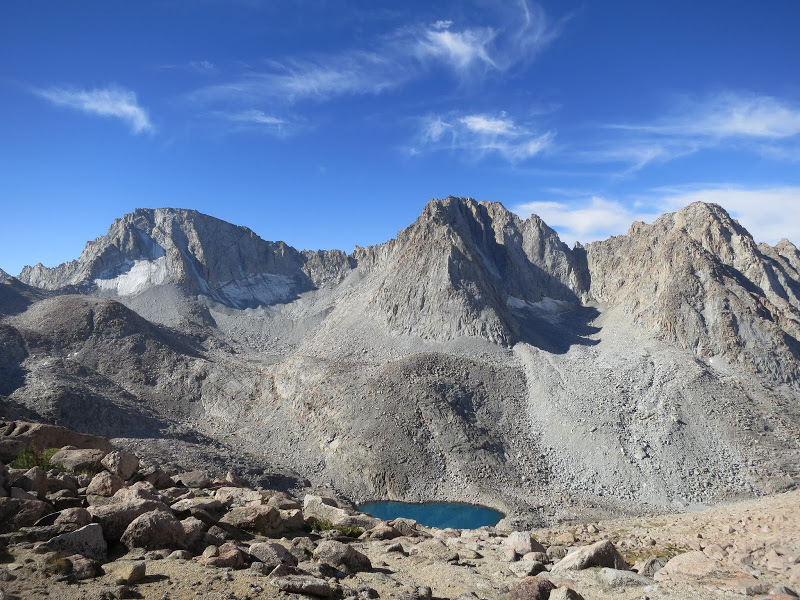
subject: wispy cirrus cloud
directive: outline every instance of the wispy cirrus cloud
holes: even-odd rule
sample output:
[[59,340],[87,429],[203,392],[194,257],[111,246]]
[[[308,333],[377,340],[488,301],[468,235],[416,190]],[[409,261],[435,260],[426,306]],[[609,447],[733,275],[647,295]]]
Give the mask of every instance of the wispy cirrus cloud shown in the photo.
[[193,60],[185,63],[177,64],[167,64],[161,65],[157,68],[169,70],[177,70],[188,71],[203,74],[211,74],[217,72],[217,67],[212,61],[205,59],[198,60]]
[[422,125],[415,144],[409,149],[412,155],[435,151],[447,150],[461,152],[471,158],[480,158],[488,154],[497,154],[509,161],[515,163],[534,157],[551,147],[555,134],[550,131],[538,133],[527,125],[517,123],[504,112],[498,115],[476,114],[457,115],[459,114],[429,116],[422,120]]
[[126,89],[114,86],[105,88],[86,90],[71,88],[54,87],[48,88],[33,88],[33,93],[57,106],[62,106],[86,113],[100,116],[117,118],[128,124],[134,134],[153,132],[154,128],[145,109],[138,104],[136,94]]
[[410,30],[406,33],[411,39],[415,54],[422,60],[435,60],[450,67],[462,76],[478,67],[488,70],[504,71],[519,63],[530,61],[561,34],[565,20],[551,22],[545,11],[540,5],[522,0],[510,8],[499,5],[500,9],[493,22],[459,29],[452,21],[438,21],[430,26]]
[[662,164],[678,158],[692,154],[702,148],[697,142],[690,140],[622,139],[613,139],[605,139],[600,143],[588,148],[573,151],[571,156],[582,162],[591,162],[623,165],[622,169],[613,174],[618,177],[624,177],[636,172],[652,164]]
[[670,137],[685,137],[718,140],[733,138],[747,138],[776,140],[800,135],[800,107],[770,96],[725,92],[702,100],[685,99],[680,102],[676,114],[661,117],[651,124],[628,124],[611,126],[621,129]]
[[438,22],[432,26],[413,33],[413,37],[417,38],[415,44],[415,52],[421,59],[433,59],[449,65],[459,71],[464,71],[477,64],[498,68],[498,64],[490,57],[489,46],[497,36],[497,31],[489,27],[466,29],[459,31],[451,31],[452,23],[447,21],[444,25]]
[[286,137],[296,132],[302,126],[297,121],[275,116],[256,109],[240,110],[241,111],[211,113],[210,116],[230,124],[229,131],[235,132],[252,131],[266,133],[278,137]]
[[800,106],[774,97],[747,93],[736,93],[727,91],[702,98],[679,98],[671,111],[644,123],[616,123],[603,126],[606,133],[604,140],[595,147],[576,153],[577,158],[593,162],[617,163],[628,165],[620,174],[625,175],[639,170],[652,163],[665,162],[703,150],[719,148],[735,149],[787,160],[798,160],[796,139],[800,134]]
[[216,70],[214,63],[205,59],[200,60],[190,61],[187,65],[189,69],[199,72],[204,73],[212,72]]
[[391,63],[386,57],[373,53],[357,51],[344,53],[334,57],[293,58],[282,61],[270,61],[265,69],[251,70],[230,80],[198,89],[188,95],[189,100],[202,104],[219,103],[238,105],[258,102],[285,103],[308,99],[325,100],[345,95],[366,94],[376,94],[401,84],[404,79],[402,72],[392,74]]
[[495,9],[485,14],[486,23],[459,24],[452,20],[438,20],[430,24],[407,25],[373,39],[370,45],[347,48],[325,55],[288,57],[250,64],[246,70],[215,84],[199,88],[187,95],[191,101],[204,104],[223,103],[240,105],[262,101],[298,102],[304,100],[327,100],[341,96],[378,94],[404,85],[425,75],[432,65],[449,69],[458,80],[474,79],[477,69],[503,71],[514,65],[530,60],[560,35],[563,22],[551,23],[541,6],[521,0],[512,11]]

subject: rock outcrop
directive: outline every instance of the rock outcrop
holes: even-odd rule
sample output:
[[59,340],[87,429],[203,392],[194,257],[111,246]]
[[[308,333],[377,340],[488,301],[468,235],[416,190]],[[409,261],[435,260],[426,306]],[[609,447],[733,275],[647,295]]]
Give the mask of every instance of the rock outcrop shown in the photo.
[[[4,596],[35,600],[56,597],[66,599],[115,597],[169,598],[184,600],[202,595],[249,597],[281,591],[315,597],[371,598],[392,597],[426,600],[433,598],[605,599],[642,590],[668,600],[719,594],[776,598],[794,597],[800,583],[797,571],[798,492],[699,513],[584,524],[570,523],[546,530],[508,532],[488,526],[473,530],[437,529],[399,518],[387,523],[349,509],[348,516],[374,525],[366,531],[332,527],[317,532],[306,526],[292,532],[262,532],[238,528],[227,516],[238,510],[216,499],[218,490],[227,490],[221,497],[232,498],[229,479],[237,479],[250,508],[261,507],[274,511],[298,511],[301,523],[315,519],[297,507],[336,506],[337,500],[316,494],[297,499],[273,490],[255,489],[237,477],[217,478],[189,472],[166,474],[172,485],[158,489],[143,480],[156,466],[136,467],[120,491],[148,490],[156,500],[126,501],[130,494],[120,493],[96,506],[84,486],[74,497],[82,506],[55,510],[59,497],[52,493],[38,503],[42,517],[28,525],[19,521],[21,510],[0,510],[0,541],[5,558],[0,574],[0,588]],[[630,570],[624,558],[640,557],[642,565],[662,561],[655,580]],[[45,475],[47,482],[78,481],[82,476],[51,468]],[[570,543],[572,549],[554,566],[547,557],[560,554],[558,543]],[[0,488],[6,495],[12,491],[16,469],[10,469]],[[203,512],[205,521],[183,514],[194,509]],[[101,467],[115,469],[119,462],[114,459]],[[534,577],[527,563],[538,564]],[[183,486],[181,481],[194,481],[194,487]]]

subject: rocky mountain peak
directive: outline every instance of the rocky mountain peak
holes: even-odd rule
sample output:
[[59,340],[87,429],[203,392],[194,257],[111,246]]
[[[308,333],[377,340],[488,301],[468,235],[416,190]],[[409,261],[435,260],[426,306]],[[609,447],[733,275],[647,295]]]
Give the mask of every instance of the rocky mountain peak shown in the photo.
[[[719,259],[725,264],[739,268],[752,261],[757,250],[756,245],[751,235],[719,205],[695,202],[672,214],[672,227],[699,244],[703,249]],[[665,215],[662,219],[668,219],[669,215]]]
[[237,226],[193,210],[164,208],[160,209],[140,209],[114,221],[107,234],[88,243],[78,260],[49,269],[40,265],[24,268],[20,280],[44,289],[74,288],[110,292],[122,296],[135,295],[153,286],[178,285],[191,292],[203,294],[223,303],[239,307],[285,300],[313,287],[312,281],[302,270],[307,260],[301,253],[282,242],[266,242],[246,227]]
[[[782,336],[800,340],[800,253],[790,242],[757,246],[748,232],[719,205],[695,203],[650,224],[634,223],[627,234],[570,250],[536,214],[524,220],[498,203],[451,196],[428,202],[418,219],[386,244],[357,250],[351,257],[340,251],[300,252],[281,242],[265,242],[251,230],[187,209],[139,209],[114,221],[106,235],[88,243],[78,259],[50,270],[40,265],[24,269],[20,281],[47,290],[75,290],[129,297],[158,286],[174,286],[235,308],[287,303],[323,285],[333,289],[357,270],[356,280],[371,273],[370,285],[359,288],[365,313],[394,332],[438,341],[471,335],[505,345],[531,339],[531,329],[542,329],[540,302],[557,301],[560,311],[597,301],[625,314],[632,322],[704,357],[718,355],[759,365],[756,369],[774,371],[771,360],[758,356],[756,339],[770,339],[779,355],[788,351]],[[778,379],[793,379],[791,351]],[[741,322],[753,323],[753,340],[743,342]],[[740,353],[752,346],[745,359]]]
[[773,248],[765,244],[760,244],[759,248],[763,253],[771,256],[785,268],[789,272],[794,274],[794,279],[800,279],[800,252],[796,246],[791,242],[784,238]]
[[556,233],[535,216],[523,221],[500,204],[450,196],[442,200],[430,200],[417,221],[399,233],[385,268],[385,274],[372,303],[390,326],[436,339],[449,339],[462,335],[475,336],[508,345],[521,336],[520,316],[515,313],[548,298],[578,305],[584,288],[585,267],[580,256],[576,256],[561,242]]
[[[659,218],[652,225],[634,224],[628,234],[587,245],[588,264],[591,276],[591,296],[626,315],[635,325],[692,351],[706,361],[718,357],[730,362],[745,363],[755,370],[785,382],[797,381],[800,331],[800,302],[797,272],[789,260],[770,247],[758,248],[750,234],[717,205],[698,202]],[[784,245],[788,255],[792,250]]]
[[4,282],[6,280],[11,276],[7,273],[4,270],[0,269],[0,283]]

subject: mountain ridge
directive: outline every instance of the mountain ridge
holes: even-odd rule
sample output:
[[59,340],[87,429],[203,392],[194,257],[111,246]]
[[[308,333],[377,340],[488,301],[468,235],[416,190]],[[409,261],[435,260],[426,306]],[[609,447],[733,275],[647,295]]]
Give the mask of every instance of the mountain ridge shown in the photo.
[[[524,221],[499,204],[450,197],[428,203],[417,220],[385,243],[346,254],[340,251],[298,251],[282,242],[265,242],[250,230],[187,209],[140,209],[115,221],[107,234],[88,243],[80,258],[54,268],[26,267],[18,278],[24,283],[46,289],[106,290],[119,295],[135,295],[146,287],[173,283],[237,309],[288,302],[322,285],[338,283],[357,268],[367,271],[387,260],[391,265],[368,302],[374,316],[393,329],[438,340],[471,334],[507,346],[524,338],[524,324],[514,313],[545,298],[577,304],[602,302],[621,303],[634,319],[683,347],[693,347],[702,358],[717,355],[745,361],[785,382],[797,380],[797,366],[765,364],[750,352],[741,352],[724,340],[734,328],[733,319],[720,319],[717,313],[729,311],[728,300],[737,302],[749,325],[775,349],[786,343],[793,360],[799,357],[795,347],[800,336],[800,253],[788,240],[775,247],[756,245],[750,234],[717,205],[694,203],[649,225],[634,223],[627,234],[569,249],[547,225],[534,215]],[[697,300],[699,280],[691,271],[700,265],[718,297],[726,289],[737,289],[736,298],[724,300],[710,312]],[[682,288],[666,280],[675,275],[658,266],[677,263],[684,269]],[[621,256],[637,256],[640,264],[617,270]],[[655,307],[642,290],[649,287],[660,305]],[[622,273],[636,284],[625,286],[613,273]],[[663,285],[674,288],[664,294]]]
[[[351,499],[460,500],[492,505],[528,524],[560,518],[550,509],[632,513],[700,505],[792,487],[800,462],[800,343],[800,254],[791,242],[759,246],[720,206],[695,204],[646,224],[634,223],[627,234],[569,249],[538,216],[523,220],[499,204],[450,197],[429,202],[418,219],[385,243],[352,251],[299,251],[279,242],[265,242],[249,230],[191,211],[147,208],[117,220],[106,235],[89,243],[79,259],[53,269],[31,268],[1,284],[25,286],[28,295],[3,317],[4,343],[12,350],[2,368],[14,377],[4,393],[6,414],[76,425],[71,407],[108,416],[88,419],[85,426],[134,445],[137,451],[163,451],[162,437],[188,463],[195,459],[182,446],[195,437],[232,460],[254,460],[262,470],[291,471],[327,484]],[[85,329],[88,316],[100,314],[118,323]],[[38,316],[44,309],[61,326],[49,330]]]

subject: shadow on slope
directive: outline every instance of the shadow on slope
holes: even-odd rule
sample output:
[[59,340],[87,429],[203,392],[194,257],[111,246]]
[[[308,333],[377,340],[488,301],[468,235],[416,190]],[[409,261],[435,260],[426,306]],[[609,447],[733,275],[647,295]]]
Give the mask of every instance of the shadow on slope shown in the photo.
[[587,337],[601,332],[601,328],[590,324],[601,314],[595,307],[576,305],[575,307],[554,316],[537,314],[532,310],[518,310],[514,311],[519,328],[518,342],[523,342],[547,352],[555,354],[566,354],[573,345],[593,346],[598,344],[600,340]]
[[10,277],[0,283],[0,317],[15,315],[24,312],[32,304],[48,295],[47,292],[25,284],[13,277]]
[[22,363],[28,355],[24,339],[16,329],[0,323],[0,395],[8,395],[24,384],[27,371],[22,367]]
[[116,437],[122,435],[145,437],[161,437],[160,431],[165,427],[163,422],[153,417],[137,406],[132,405],[136,399],[129,397],[122,402],[116,402],[86,386],[80,385],[62,385],[52,390],[44,402],[43,410],[38,419],[80,431],[84,431],[107,437]]

